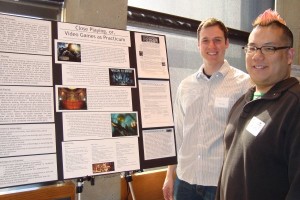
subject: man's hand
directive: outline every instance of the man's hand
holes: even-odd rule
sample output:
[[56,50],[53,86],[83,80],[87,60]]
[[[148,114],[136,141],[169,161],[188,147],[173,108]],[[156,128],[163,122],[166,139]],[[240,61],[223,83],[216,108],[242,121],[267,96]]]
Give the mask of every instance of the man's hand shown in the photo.
[[163,190],[163,195],[165,200],[173,200],[174,198],[174,194],[173,196],[174,191],[174,187],[175,173],[177,165],[169,165],[167,170],[165,179],[162,190]]
[[162,190],[163,190],[163,195],[165,200],[173,200],[174,184],[174,180],[172,178],[170,179],[169,180],[167,176],[164,182]]

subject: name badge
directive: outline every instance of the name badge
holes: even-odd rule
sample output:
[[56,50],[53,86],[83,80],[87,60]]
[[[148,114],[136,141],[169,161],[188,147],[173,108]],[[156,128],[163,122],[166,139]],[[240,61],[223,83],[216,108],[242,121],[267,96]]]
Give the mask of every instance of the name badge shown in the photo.
[[252,135],[257,136],[265,125],[265,123],[256,117],[253,117],[247,127],[246,130],[250,132]]
[[219,97],[218,96],[215,100],[214,105],[215,107],[224,108],[228,108],[229,106],[229,98]]

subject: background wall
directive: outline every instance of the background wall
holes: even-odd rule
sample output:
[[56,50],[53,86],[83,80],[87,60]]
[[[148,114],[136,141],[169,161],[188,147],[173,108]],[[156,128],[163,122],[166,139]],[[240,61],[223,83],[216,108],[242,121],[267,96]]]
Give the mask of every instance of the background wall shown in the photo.
[[300,1],[298,0],[276,0],[275,8],[285,20],[286,20],[287,24],[293,33],[294,37],[294,48],[296,49],[296,53],[294,61],[294,64],[300,65],[300,9],[299,11],[300,5]]
[[119,29],[125,29],[127,22],[127,0],[65,0],[64,19],[65,22],[70,22],[74,23],[105,27]]
[[215,17],[220,19],[229,27],[240,30],[249,31],[251,30],[251,25],[252,21],[257,15],[259,13],[268,8],[274,8],[274,0],[213,0],[209,1],[205,0],[195,0],[191,1],[179,0],[166,0],[162,1],[158,0],[128,0],[128,5],[131,6],[148,9],[179,16],[193,19],[197,20],[201,20],[205,19],[209,17]]

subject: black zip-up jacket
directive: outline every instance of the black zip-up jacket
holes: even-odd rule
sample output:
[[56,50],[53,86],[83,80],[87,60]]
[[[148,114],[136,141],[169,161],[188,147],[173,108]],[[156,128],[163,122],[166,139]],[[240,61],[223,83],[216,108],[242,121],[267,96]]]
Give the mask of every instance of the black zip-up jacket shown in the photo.
[[300,86],[297,78],[289,78],[278,83],[274,86],[264,95],[260,99],[252,100],[254,88],[250,89],[247,93],[238,100],[230,112],[224,137],[225,141],[225,158],[219,182],[216,200],[300,200]]

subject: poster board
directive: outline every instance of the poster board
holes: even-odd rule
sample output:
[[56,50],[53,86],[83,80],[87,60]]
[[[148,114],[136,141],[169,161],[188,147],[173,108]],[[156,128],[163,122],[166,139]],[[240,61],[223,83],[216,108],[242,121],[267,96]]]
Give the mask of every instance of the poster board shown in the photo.
[[1,150],[0,161],[0,188],[81,177],[98,175],[157,167],[176,163],[176,156],[172,105],[168,64],[165,36],[145,33],[50,21],[5,15],[0,15],[0,123]]

